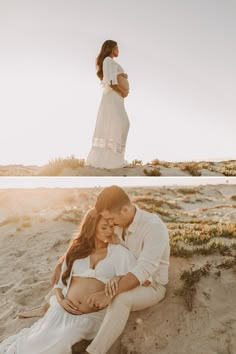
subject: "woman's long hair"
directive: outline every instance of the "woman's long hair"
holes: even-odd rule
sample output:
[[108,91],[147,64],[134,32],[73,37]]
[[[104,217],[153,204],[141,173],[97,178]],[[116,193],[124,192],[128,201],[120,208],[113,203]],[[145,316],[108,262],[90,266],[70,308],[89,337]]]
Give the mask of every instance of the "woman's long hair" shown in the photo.
[[117,46],[117,42],[116,42],[112,40],[106,40],[103,44],[101,48],[101,50],[97,58],[96,57],[96,61],[97,75],[101,81],[103,78],[103,72],[102,68],[104,59],[109,56],[112,52],[113,49]]
[[95,238],[96,228],[101,216],[96,210],[95,208],[91,208],[87,213],[82,221],[79,232],[75,236],[72,240],[66,253],[66,262],[67,268],[62,276],[62,281],[64,285],[67,285],[67,279],[70,275],[73,264],[76,259],[81,259],[86,257],[91,254],[95,247]]

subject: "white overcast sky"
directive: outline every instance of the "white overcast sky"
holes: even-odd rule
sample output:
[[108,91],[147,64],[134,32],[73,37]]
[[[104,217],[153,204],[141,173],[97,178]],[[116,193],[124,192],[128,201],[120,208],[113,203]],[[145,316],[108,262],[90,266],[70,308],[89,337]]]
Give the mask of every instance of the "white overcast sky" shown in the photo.
[[118,185],[122,187],[150,187],[173,186],[188,186],[213,185],[223,185],[227,184],[234,185],[235,191],[236,194],[236,185],[234,177],[180,177],[182,178],[176,177],[155,178],[149,177],[130,177],[128,178],[120,177],[52,177],[54,178],[47,177],[0,177],[0,189],[15,188],[80,188],[103,187],[114,185]]
[[235,141],[236,121],[235,87],[236,83],[236,2],[232,0],[40,0],[0,0],[0,119],[1,123],[0,144],[0,164],[20,163],[43,165],[53,158],[73,155],[79,158],[85,158],[89,152],[102,90],[95,74],[95,59],[104,40],[113,39],[119,43],[120,55],[117,59],[129,75],[131,93],[125,102],[131,125],[126,150],[126,158],[130,161],[135,158],[149,161],[155,158],[170,160],[219,159],[236,159],[236,145]]

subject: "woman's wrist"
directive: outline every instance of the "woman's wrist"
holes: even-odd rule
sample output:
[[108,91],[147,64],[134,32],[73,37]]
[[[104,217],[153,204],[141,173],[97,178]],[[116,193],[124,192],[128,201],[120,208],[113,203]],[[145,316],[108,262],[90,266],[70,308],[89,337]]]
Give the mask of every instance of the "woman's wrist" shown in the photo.
[[56,292],[56,297],[58,302],[60,302],[64,300],[65,299],[63,294],[62,294],[61,290],[57,291]]
[[59,304],[63,302],[65,299],[64,297],[60,297],[57,299]]

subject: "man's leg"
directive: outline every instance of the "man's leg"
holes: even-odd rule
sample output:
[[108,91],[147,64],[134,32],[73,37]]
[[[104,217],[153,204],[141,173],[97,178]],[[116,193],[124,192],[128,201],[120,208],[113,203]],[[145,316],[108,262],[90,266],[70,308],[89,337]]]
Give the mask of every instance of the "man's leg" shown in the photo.
[[163,299],[165,295],[166,289],[164,286],[160,285],[155,289],[151,286],[147,287],[141,286],[127,292],[118,295],[112,302],[108,307],[106,314],[100,329],[98,333],[92,342],[88,347],[86,351],[91,354],[105,354],[120,335],[124,329],[129,316],[130,311],[134,311],[141,310],[154,305]]

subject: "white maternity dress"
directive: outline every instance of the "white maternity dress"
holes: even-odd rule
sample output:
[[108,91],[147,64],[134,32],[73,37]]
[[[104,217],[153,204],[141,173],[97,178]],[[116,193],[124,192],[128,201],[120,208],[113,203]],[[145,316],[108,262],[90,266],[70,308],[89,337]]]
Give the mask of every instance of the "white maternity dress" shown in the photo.
[[126,164],[124,157],[127,137],[130,123],[124,105],[124,98],[122,97],[110,87],[110,82],[114,85],[118,84],[117,75],[124,73],[124,69],[109,56],[103,60],[103,76],[102,85],[104,89],[102,99],[99,107],[95,129],[92,144],[92,148],[86,160],[86,165],[94,167],[110,169],[124,167]]
[[[56,296],[52,296],[50,300],[50,307],[44,317],[38,320],[32,327],[23,329],[19,333],[8,338],[0,344],[0,354],[72,354],[71,347],[76,343],[84,339],[93,339],[98,331],[105,315],[106,308],[99,311],[81,315],[73,315],[65,311],[57,302]],[[55,287],[62,288],[63,295],[66,296],[73,276],[77,276],[95,278],[105,283],[111,278],[116,275],[123,275],[130,271],[136,262],[135,257],[124,247],[120,245],[108,245],[108,251],[107,256],[98,263],[95,269],[90,269],[90,256],[85,258],[76,260],[73,264],[72,270],[66,286],[62,283],[61,278]],[[64,262],[61,273],[62,274],[66,266]]]

